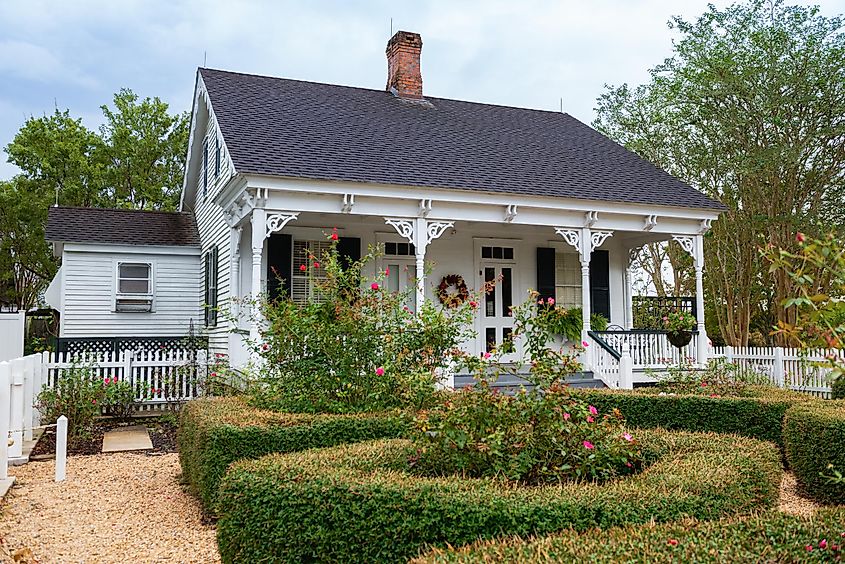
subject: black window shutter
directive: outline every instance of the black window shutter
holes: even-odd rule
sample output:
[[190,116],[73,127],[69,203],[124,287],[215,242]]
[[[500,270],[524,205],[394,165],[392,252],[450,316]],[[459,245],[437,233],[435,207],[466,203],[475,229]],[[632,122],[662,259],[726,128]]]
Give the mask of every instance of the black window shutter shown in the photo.
[[210,326],[209,292],[211,277],[211,270],[210,265],[211,253],[207,251],[204,256],[204,293],[203,297],[204,305],[204,324],[206,327]]
[[361,258],[361,238],[341,236],[338,241],[337,249],[344,269],[349,267],[353,263],[359,261]]
[[211,249],[211,284],[209,300],[210,309],[209,314],[210,324],[213,328],[217,323],[218,290],[218,247],[216,246]]
[[603,315],[606,319],[610,320],[609,269],[609,253],[605,250],[597,250],[592,252],[590,264],[590,277],[591,309],[592,313],[598,313]]
[[271,301],[284,296],[290,296],[291,290],[292,260],[292,236],[288,234],[271,234],[268,239],[267,272],[267,285],[268,297]]
[[555,249],[546,247],[538,247],[536,255],[537,261],[536,267],[537,275],[536,288],[540,298],[545,300],[551,297],[555,297]]

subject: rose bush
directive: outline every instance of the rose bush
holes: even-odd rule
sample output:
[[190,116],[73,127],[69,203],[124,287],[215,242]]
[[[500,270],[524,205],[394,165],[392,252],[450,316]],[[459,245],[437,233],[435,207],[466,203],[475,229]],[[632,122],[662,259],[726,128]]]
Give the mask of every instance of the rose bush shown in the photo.
[[414,291],[392,292],[385,287],[386,272],[378,272],[371,281],[362,276],[366,266],[376,262],[377,252],[373,249],[359,261],[345,266],[337,251],[337,239],[335,231],[329,237],[332,247],[321,257],[311,257],[305,270],[312,278],[315,295],[306,303],[297,303],[288,297],[250,304],[261,314],[261,341],[250,344],[260,359],[256,369],[255,403],[260,406],[295,412],[347,412],[374,411],[403,406],[420,406],[430,401],[443,370],[450,366],[459,345],[473,336],[471,326],[477,299],[467,300],[453,309],[426,301],[415,314],[406,305]]

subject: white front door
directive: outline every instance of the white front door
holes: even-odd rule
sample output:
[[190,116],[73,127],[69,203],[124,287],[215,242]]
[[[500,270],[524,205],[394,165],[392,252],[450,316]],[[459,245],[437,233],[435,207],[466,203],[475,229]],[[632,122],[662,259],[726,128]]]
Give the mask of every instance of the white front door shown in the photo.
[[[513,246],[482,244],[480,248],[480,258],[478,274],[478,287],[482,288],[485,284],[492,283],[492,289],[483,295],[480,310],[480,329],[479,333],[480,351],[493,353],[504,341],[509,340],[513,329],[513,319],[511,308],[514,304],[516,271],[515,250]],[[503,360],[510,360],[511,354]]]

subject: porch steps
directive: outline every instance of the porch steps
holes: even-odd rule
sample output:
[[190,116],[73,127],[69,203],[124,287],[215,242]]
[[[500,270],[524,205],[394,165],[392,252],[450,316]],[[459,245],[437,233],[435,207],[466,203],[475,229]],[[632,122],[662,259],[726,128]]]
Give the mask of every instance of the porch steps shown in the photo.
[[[523,386],[527,389],[532,389],[533,385],[523,378],[515,375],[504,375],[491,385],[492,388],[497,389],[503,393],[513,393]],[[596,379],[592,371],[585,371],[576,373],[566,379],[566,383],[573,388],[601,388],[605,387],[604,383],[600,380]],[[474,378],[470,375],[455,375],[455,388],[461,388],[466,387],[475,383]]]

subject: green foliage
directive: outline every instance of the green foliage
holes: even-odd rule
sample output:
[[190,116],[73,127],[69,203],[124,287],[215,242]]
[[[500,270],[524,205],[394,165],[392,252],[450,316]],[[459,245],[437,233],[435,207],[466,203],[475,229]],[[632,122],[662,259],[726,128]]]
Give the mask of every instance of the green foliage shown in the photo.
[[102,386],[103,391],[101,404],[107,414],[121,418],[128,418],[132,415],[136,402],[136,393],[132,386],[129,382],[119,381],[117,377],[104,379]]
[[629,426],[644,428],[661,428],[677,430],[734,434],[772,442],[782,446],[782,424],[786,411],[794,405],[819,401],[798,393],[766,388],[750,390],[751,397],[713,397],[698,395],[673,395],[651,391],[635,392],[600,390],[574,390],[573,395],[591,403],[604,413],[617,409],[623,413]]
[[[780,321],[777,331],[798,342],[805,347],[823,347],[838,349],[845,347],[845,246],[842,241],[831,234],[821,239],[812,239],[798,232],[799,251],[794,253],[784,249],[768,248],[765,255],[770,262],[770,271],[780,273],[791,281],[795,293],[782,304],[792,315],[793,322]],[[824,363],[830,371],[831,383],[845,376],[845,357],[831,354]]]
[[783,1],[746,0],[721,9],[711,5],[695,22],[675,18],[669,25],[678,32],[671,57],[651,70],[649,83],[636,87],[612,87],[599,99],[594,126],[622,144],[723,203],[728,208],[714,224],[705,244],[705,287],[724,341],[735,346],[745,346],[753,329],[766,335],[777,321],[791,321],[780,301],[794,296],[791,282],[779,272],[766,273],[758,248],[768,245],[795,250],[793,235],[798,229],[817,234],[844,223],[842,202],[845,197],[841,175],[845,162],[845,123],[839,117],[845,113],[845,36],[842,17],[821,17],[818,7],[786,5]]
[[793,407],[786,414],[783,426],[784,440],[786,458],[798,481],[800,487],[813,498],[824,503],[845,504],[845,481],[831,480],[830,476],[835,471],[845,468],[845,402],[821,402]]
[[417,448],[413,465],[422,475],[447,475],[456,473],[472,477],[497,476],[530,484],[539,484],[571,480],[588,481],[603,481],[619,475],[631,474],[641,460],[635,439],[625,431],[620,413],[599,414],[594,407],[573,398],[566,387],[556,382],[543,392],[522,390],[511,396],[496,393],[484,379],[476,386],[460,390],[430,410],[420,412],[415,418],[414,444]]
[[53,423],[62,415],[66,416],[68,420],[68,439],[74,439],[90,431],[94,418],[100,413],[103,396],[103,381],[93,374],[90,367],[79,365],[75,365],[68,369],[62,371],[55,386],[51,387],[45,385],[37,397],[36,406],[44,420]]
[[25,310],[36,305],[46,285],[54,275],[57,267],[56,261],[44,239],[44,229],[48,207],[57,201],[62,205],[92,207],[124,207],[140,209],[175,209],[181,189],[189,123],[187,114],[169,115],[167,104],[156,98],[140,99],[129,90],[123,89],[114,96],[114,109],[103,106],[105,122],[98,133],[90,130],[67,110],[57,110],[51,115],[28,118],[6,149],[9,161],[21,169],[21,173],[7,182],[0,182],[0,297],[13,301]]
[[835,562],[842,558],[845,539],[845,509],[821,509],[811,517],[796,517],[772,510],[744,519],[725,519],[710,521],[686,521],[668,524],[649,524],[614,528],[607,531],[571,532],[534,539],[511,538],[480,542],[453,550],[439,549],[414,560],[412,564],[483,563],[526,563],[588,562],[595,563],[709,562],[730,564],[736,562]]
[[177,437],[182,474],[191,492],[199,498],[207,512],[214,513],[219,482],[229,465],[236,460],[257,458],[270,453],[295,451],[385,437],[399,437],[406,433],[406,425],[398,414],[336,415],[320,415],[281,413],[253,408],[237,397],[196,399],[184,405],[180,412],[180,424]]
[[705,369],[694,368],[684,364],[668,366],[665,374],[651,374],[658,379],[656,387],[660,392],[688,395],[702,395],[712,397],[754,397],[760,394],[761,390],[770,384],[766,377],[752,372],[742,371],[739,366],[728,362],[723,359],[711,359]]
[[442,369],[450,364],[460,344],[473,337],[472,320],[477,301],[471,298],[453,309],[426,301],[415,315],[406,308],[408,293],[387,291],[384,282],[387,273],[379,273],[374,280],[363,279],[362,270],[378,258],[374,250],[352,265],[344,265],[336,249],[337,235],[331,233],[332,248],[321,257],[310,256],[308,272],[314,279],[317,294],[304,305],[287,298],[259,303],[264,320],[261,341],[251,345],[261,359],[255,405],[291,412],[349,412],[374,411],[403,406],[419,407],[430,402]]
[[774,445],[743,438],[650,430],[638,436],[648,470],[632,476],[604,483],[575,483],[525,487],[493,478],[421,477],[408,470],[408,460],[416,450],[407,440],[377,441],[268,457],[234,464],[221,484],[217,536],[223,562],[397,562],[413,557],[428,546],[457,546],[477,540],[511,534],[527,535],[546,534],[572,528],[579,530],[633,523],[662,522],[691,517],[706,519],[762,509],[776,503],[781,475],[780,456]]
[[836,400],[839,399],[845,399],[845,375],[840,375],[833,379],[831,387],[832,389],[832,399]]
[[696,326],[696,319],[691,313],[684,311],[672,311],[663,316],[662,320],[662,325],[663,329],[669,332],[673,332],[692,331]]
[[[553,334],[564,336],[570,343],[580,344],[583,325],[583,313],[581,308],[573,308],[567,309],[554,305],[554,301],[550,299],[545,308],[541,299],[538,316]],[[601,313],[591,313],[591,329],[597,331],[605,331],[609,322]]]

